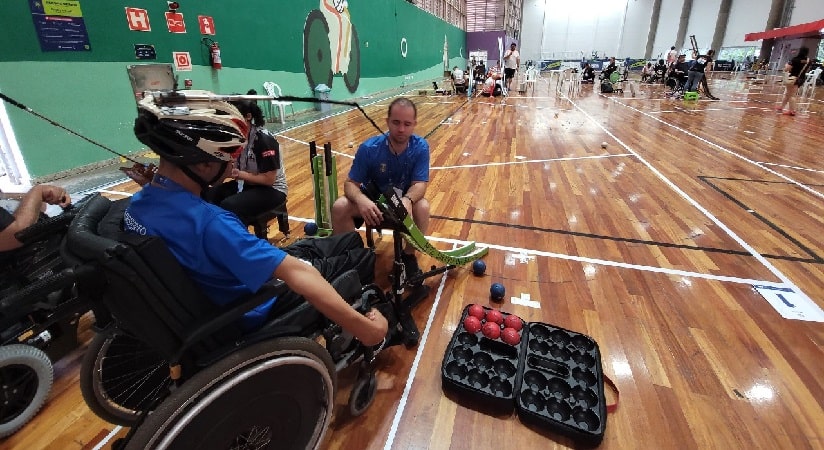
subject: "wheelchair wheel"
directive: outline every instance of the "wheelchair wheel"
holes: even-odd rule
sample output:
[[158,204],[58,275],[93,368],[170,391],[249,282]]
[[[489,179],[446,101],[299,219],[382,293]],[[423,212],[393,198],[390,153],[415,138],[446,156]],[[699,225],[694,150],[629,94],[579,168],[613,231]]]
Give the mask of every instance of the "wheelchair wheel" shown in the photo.
[[0,347],[0,394],[4,400],[0,407],[0,438],[11,435],[28,422],[38,412],[45,402],[53,382],[53,369],[51,361],[43,351],[35,347],[21,344],[14,344]]
[[155,400],[171,383],[168,364],[160,355],[145,343],[115,328],[96,334],[84,356],[81,367],[80,380],[81,393],[88,407],[99,417],[111,423],[126,426],[130,426],[136,423],[140,413],[150,407]]
[[236,448],[268,448],[291,449],[318,448],[329,425],[334,405],[335,376],[334,365],[327,352],[317,342],[301,337],[285,337],[262,342],[241,349],[197,373],[178,388],[139,426],[126,446],[126,450],[151,448],[158,449],[196,448],[200,450]]
[[361,415],[373,403],[377,389],[376,373],[372,372],[364,376],[360,376],[356,382],[350,394],[348,403],[350,414],[356,417]]

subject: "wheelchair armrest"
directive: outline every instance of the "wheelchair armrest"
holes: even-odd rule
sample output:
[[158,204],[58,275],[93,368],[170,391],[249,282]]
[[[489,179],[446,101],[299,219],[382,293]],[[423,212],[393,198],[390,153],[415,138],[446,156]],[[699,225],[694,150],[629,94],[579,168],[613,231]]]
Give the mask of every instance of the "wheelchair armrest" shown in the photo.
[[280,280],[271,280],[265,284],[255,293],[245,297],[227,307],[215,317],[211,318],[204,322],[196,325],[186,334],[186,338],[174,356],[173,361],[179,361],[182,355],[193,346],[199,343],[219,330],[227,326],[240,319],[243,315],[272,298],[280,295],[286,292],[288,288],[286,284]]

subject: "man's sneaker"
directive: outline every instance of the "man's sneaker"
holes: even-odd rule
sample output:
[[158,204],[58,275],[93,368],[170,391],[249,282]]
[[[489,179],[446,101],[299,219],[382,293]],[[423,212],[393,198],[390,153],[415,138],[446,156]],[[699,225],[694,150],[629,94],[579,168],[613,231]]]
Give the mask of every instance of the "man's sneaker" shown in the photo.
[[[407,282],[413,278],[421,274],[422,272],[418,265],[417,259],[414,254],[403,253],[402,258],[404,265],[405,269],[405,273]],[[418,285],[422,283],[422,280],[421,280],[414,284]]]

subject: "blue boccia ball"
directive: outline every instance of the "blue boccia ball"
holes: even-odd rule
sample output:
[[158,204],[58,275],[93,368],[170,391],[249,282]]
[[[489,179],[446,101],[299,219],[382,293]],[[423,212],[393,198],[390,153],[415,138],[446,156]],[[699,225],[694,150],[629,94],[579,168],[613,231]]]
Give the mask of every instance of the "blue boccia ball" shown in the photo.
[[305,234],[309,236],[315,236],[318,232],[318,227],[316,223],[312,222],[309,222],[305,224],[304,229]]
[[486,269],[486,265],[484,261],[482,260],[477,260],[473,262],[472,269],[474,275],[479,276],[483,275],[484,274]]
[[505,293],[505,288],[502,284],[498,283],[492,283],[490,290],[490,295],[492,299],[499,301],[504,299]]

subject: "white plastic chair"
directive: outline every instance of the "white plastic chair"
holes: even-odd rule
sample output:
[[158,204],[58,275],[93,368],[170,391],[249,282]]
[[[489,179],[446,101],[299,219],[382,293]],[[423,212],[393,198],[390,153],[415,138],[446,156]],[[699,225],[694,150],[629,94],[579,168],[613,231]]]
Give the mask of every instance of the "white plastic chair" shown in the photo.
[[799,97],[797,105],[799,113],[807,113],[810,105],[815,94],[816,81],[822,72],[822,68],[819,67],[815,70],[806,74],[806,77],[804,82],[798,90],[797,93]]
[[278,108],[280,120],[281,124],[285,124],[285,107],[287,106],[292,109],[292,114],[294,115],[293,103],[289,101],[281,101],[276,99],[282,96],[282,94],[280,86],[273,82],[268,81],[263,83],[263,86],[268,96],[276,97],[271,101],[269,106]]

